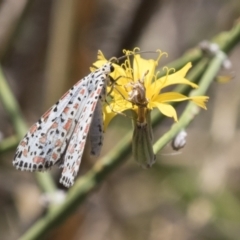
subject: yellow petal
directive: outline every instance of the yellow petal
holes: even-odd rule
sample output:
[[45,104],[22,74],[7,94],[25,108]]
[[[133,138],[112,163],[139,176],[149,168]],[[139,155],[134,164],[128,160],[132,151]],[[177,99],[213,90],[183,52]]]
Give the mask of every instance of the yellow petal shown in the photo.
[[118,112],[122,112],[126,110],[131,109],[133,108],[133,104],[128,101],[124,100],[118,100],[120,101],[116,101],[112,106],[113,106],[114,111]]
[[151,105],[157,107],[162,114],[168,117],[170,117],[174,119],[176,122],[177,120],[177,115],[176,111],[171,105],[162,103],[154,102],[152,102]]
[[129,104],[131,103],[127,100],[128,98],[128,93],[124,90],[126,89],[120,86],[115,86],[111,94],[112,98],[113,98],[112,100],[112,104],[115,103],[113,104],[121,105],[125,104]]
[[97,57],[98,60],[103,60],[107,61],[107,60],[103,54],[101,50],[98,50]]
[[162,102],[160,103],[169,102],[178,102],[188,100],[192,99],[191,98],[179,93],[175,92],[165,92],[167,93],[162,93],[154,97],[152,100],[153,101]]
[[147,60],[142,58],[141,57],[138,53],[137,55],[134,55],[133,67],[134,73],[134,81],[136,81],[140,79],[147,73],[146,77],[144,79],[144,84],[147,89],[148,87],[151,83],[154,75],[156,64],[155,60],[151,59]]
[[122,112],[129,109],[136,111],[136,105],[134,108],[133,106],[130,102],[123,99],[119,100],[116,101],[114,98],[110,104],[110,107],[109,105],[105,105],[103,109],[104,123],[104,130],[106,129],[110,122],[114,117]]
[[111,89],[113,91],[110,94],[114,100],[115,101],[121,101],[123,99],[127,99],[128,97],[128,92],[121,86],[115,85],[114,88],[110,87],[108,87],[107,92],[109,93]]
[[207,96],[193,96],[195,97],[190,97],[190,101],[191,100],[197,105],[202,108],[206,110],[207,109],[206,106],[206,102],[208,101],[209,97]]
[[198,85],[186,79],[185,76],[188,71],[191,67],[192,66],[190,62],[183,67],[183,68],[176,72],[172,74],[170,74],[166,76],[162,77],[156,81],[156,90],[159,91],[163,88],[169,86],[169,85],[178,84],[185,84],[189,85],[194,88],[197,88],[198,86]]
[[90,67],[90,71],[92,72],[97,70],[96,69],[100,68],[101,67],[106,63],[107,63],[107,60],[97,60],[97,61],[93,63],[93,67]]
[[205,104],[209,98],[210,97],[204,96],[200,96],[188,97],[182,94],[175,92],[166,92],[168,93],[163,93],[155,97],[154,97],[153,101],[160,102],[160,103],[171,102],[178,102],[187,100],[191,100],[192,101],[199,106],[205,109],[206,109],[206,105]]

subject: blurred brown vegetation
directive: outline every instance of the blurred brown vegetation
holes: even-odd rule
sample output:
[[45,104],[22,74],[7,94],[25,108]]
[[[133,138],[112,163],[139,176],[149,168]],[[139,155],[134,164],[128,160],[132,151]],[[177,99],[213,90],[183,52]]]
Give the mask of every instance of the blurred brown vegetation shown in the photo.
[[[68,220],[49,234],[45,239],[82,239],[87,240],[104,239],[118,240],[122,239],[157,240],[161,239],[168,240],[176,239],[181,240],[210,240],[240,239],[240,160],[239,105],[240,101],[239,62],[240,50],[239,45],[230,55],[236,78],[227,84],[213,84],[208,93],[210,97],[207,111],[202,111],[188,129],[187,146],[177,155],[168,145],[157,157],[157,163],[148,171],[139,168],[133,160],[129,159],[102,184]],[[162,66],[179,57],[188,49],[195,46],[204,39],[209,39],[221,31],[229,30],[240,14],[240,0],[207,0],[133,1],[127,0],[123,1],[103,0],[97,1],[55,0],[10,0],[0,2],[0,56],[3,70],[11,87],[20,105],[26,120],[30,125],[70,87],[79,79],[89,73],[89,68],[96,59],[97,50],[101,49],[107,58],[121,55],[122,48],[131,49],[136,46],[144,50],[160,49],[169,53],[169,57],[161,62]],[[38,219],[45,211],[39,201],[41,193],[33,174],[15,171],[11,163],[14,151],[0,155],[0,240],[16,239]],[[130,120],[119,115],[111,124],[105,136],[103,154],[128,132],[132,130]],[[13,133],[11,123],[0,102],[0,130],[6,138]],[[86,154],[83,158],[80,174],[84,174],[97,159],[92,159]],[[155,138],[159,138],[172,125],[172,120],[166,119],[163,125],[154,132]],[[59,171],[52,170],[57,182]]]

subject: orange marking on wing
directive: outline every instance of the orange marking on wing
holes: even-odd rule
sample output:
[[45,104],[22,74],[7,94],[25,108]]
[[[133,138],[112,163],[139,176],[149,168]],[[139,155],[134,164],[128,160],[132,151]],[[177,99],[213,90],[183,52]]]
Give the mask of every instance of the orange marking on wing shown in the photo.
[[95,102],[92,107],[91,111],[94,111],[95,107],[97,102]]
[[72,123],[72,119],[69,118],[63,128],[67,131],[70,129]]
[[56,128],[58,128],[58,123],[56,122],[54,122],[51,127],[51,129]]
[[21,141],[20,145],[24,147],[27,145],[25,141]]
[[71,154],[75,153],[74,152],[74,148],[73,145],[69,145],[67,151]]
[[90,124],[89,124],[87,125],[86,126],[84,132],[86,134],[87,134],[89,130]]
[[41,144],[45,144],[47,140],[47,137],[45,133],[39,140],[39,141]]
[[59,138],[55,143],[55,147],[58,147],[62,145],[62,142]]
[[53,159],[56,160],[58,159],[58,154],[57,153],[53,153],[52,156]]
[[37,129],[37,124],[35,124],[29,129],[31,130],[29,130],[32,135]]
[[101,93],[102,89],[98,89],[97,92],[99,95]]
[[79,105],[80,104],[76,103],[75,104],[73,108],[77,109]]
[[85,89],[81,89],[79,93],[79,94],[83,95],[85,93]]
[[36,156],[33,158],[33,162],[38,164],[39,163],[44,163],[45,161],[46,160],[42,157]]
[[27,157],[28,153],[28,151],[29,150],[25,149],[23,151],[23,156],[26,157]]
[[69,110],[69,107],[65,107],[63,111],[66,115],[67,114]]

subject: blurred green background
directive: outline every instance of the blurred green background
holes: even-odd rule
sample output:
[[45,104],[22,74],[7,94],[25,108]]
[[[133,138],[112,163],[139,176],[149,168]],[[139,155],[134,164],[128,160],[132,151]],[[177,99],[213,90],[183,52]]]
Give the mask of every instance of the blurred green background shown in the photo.
[[[157,163],[149,170],[143,170],[131,159],[123,159],[123,164],[108,177],[85,201],[71,217],[48,234],[44,239],[125,240],[135,239],[142,240],[215,240],[240,239],[240,136],[239,132],[240,122],[239,108],[240,98],[239,65],[240,47],[236,46],[229,57],[232,62],[235,78],[227,84],[214,83],[208,91],[210,98],[207,111],[202,111],[186,130],[188,134],[186,147],[176,154],[169,144],[157,156]],[[187,50],[198,45],[200,41],[211,38],[223,31],[230,30],[240,14],[240,0],[171,0],[167,1],[155,0],[149,1],[139,0],[131,1],[101,0],[97,1],[63,0],[9,0],[0,2],[0,59],[5,76],[21,108],[24,117],[29,126],[33,123],[69,88],[78,80],[89,73],[89,68],[96,59],[97,50],[101,49],[106,57],[121,56],[123,48],[132,49],[137,46],[146,51],[160,49],[169,53],[169,58],[162,58],[160,69],[168,63],[178,58]],[[0,155],[0,240],[16,239],[46,212],[42,202],[42,194],[33,173],[16,171],[12,166],[13,150]],[[106,153],[132,129],[130,119],[119,116],[112,121],[106,132],[102,155]],[[0,131],[5,139],[15,133],[10,120],[0,101]],[[79,175],[83,175],[98,160],[90,158],[87,153],[83,157]],[[156,140],[171,127],[172,119],[166,119],[153,133]],[[55,168],[51,171],[57,184],[60,172]]]

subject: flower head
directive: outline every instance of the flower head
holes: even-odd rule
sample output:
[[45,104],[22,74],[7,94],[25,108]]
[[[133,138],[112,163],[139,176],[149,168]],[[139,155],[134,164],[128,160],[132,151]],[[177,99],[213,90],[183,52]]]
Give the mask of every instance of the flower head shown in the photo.
[[[165,53],[157,49],[158,56],[156,60],[150,59],[145,59],[140,56],[139,49],[135,48],[133,51],[123,50],[126,57],[125,62],[120,66],[114,63],[115,70],[112,74],[114,79],[118,79],[116,86],[115,86],[112,94],[113,98],[110,104],[105,106],[104,112],[105,128],[110,121],[118,112],[122,112],[128,109],[130,109],[136,112],[139,118],[144,115],[144,111],[153,109],[154,108],[158,108],[161,113],[168,117],[172,117],[177,122],[177,114],[175,108],[169,103],[174,102],[178,102],[188,100],[192,101],[199,106],[206,109],[205,101],[209,100],[207,96],[200,96],[188,97],[177,92],[163,92],[164,88],[176,84],[186,84],[194,88],[198,88],[198,85],[189,81],[185,78],[186,74],[191,67],[191,63],[187,63],[183,68],[178,71],[165,68],[166,72],[165,76],[158,78],[158,72],[155,71],[159,61],[163,55],[168,55]],[[94,64],[99,67],[107,61],[100,51],[98,61]],[[144,121],[144,119],[139,119],[139,121]],[[133,57],[133,61],[129,60]]]

